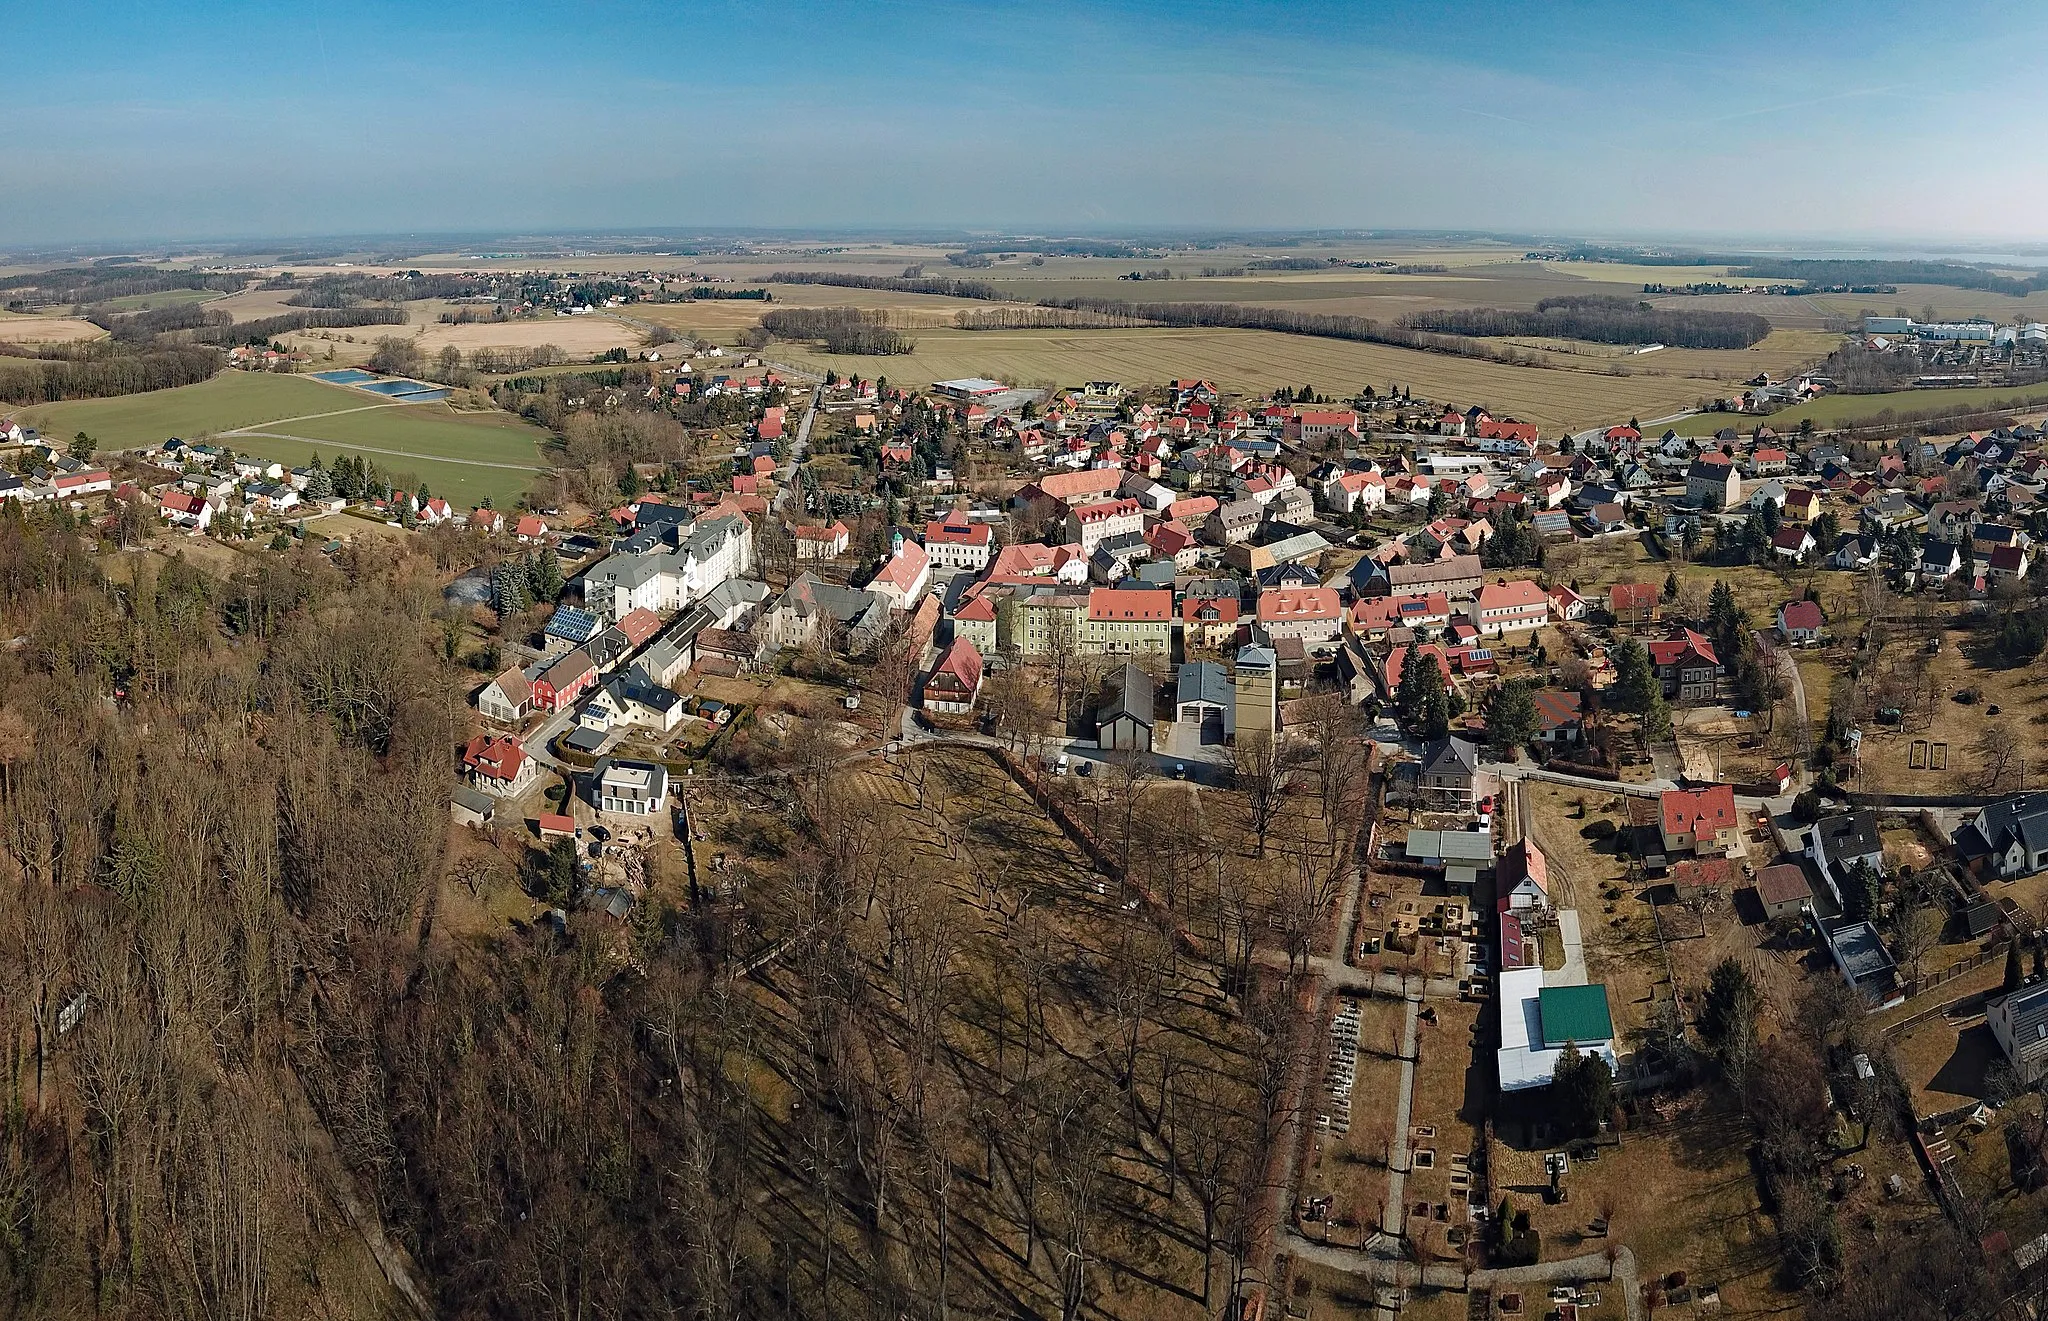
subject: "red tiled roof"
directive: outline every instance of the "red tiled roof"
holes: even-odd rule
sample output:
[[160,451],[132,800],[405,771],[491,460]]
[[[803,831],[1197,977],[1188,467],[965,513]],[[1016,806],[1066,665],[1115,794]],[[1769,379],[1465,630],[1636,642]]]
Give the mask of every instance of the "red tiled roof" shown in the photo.
[[[952,680],[951,690],[971,694],[977,690],[983,674],[983,659],[971,640],[961,637],[954,640],[936,664],[927,680],[928,685],[943,674]],[[943,690],[950,685],[940,684]]]
[[1089,592],[1088,616],[1091,620],[1112,621],[1132,620],[1151,621],[1171,620],[1173,612],[1173,593],[1165,589],[1136,589],[1096,588]]
[[1677,637],[1649,642],[1646,646],[1653,663],[1661,667],[1679,663],[1682,658],[1690,652],[1706,663],[1719,666],[1718,658],[1711,643],[1701,635],[1686,628]]
[[1302,587],[1298,588],[1272,588],[1260,593],[1257,603],[1257,618],[1267,624],[1297,620],[1337,620],[1340,616],[1341,606],[1336,588],[1328,587]]
[[616,626],[625,635],[632,646],[638,647],[650,639],[661,629],[661,618],[648,608],[636,608],[620,618]]
[[1716,785],[1699,791],[1671,790],[1662,794],[1660,802],[1664,834],[1711,838],[1718,831],[1735,827],[1738,821],[1732,785]]
[[1781,607],[1781,616],[1786,628],[1801,630],[1822,628],[1824,620],[1820,606],[1815,602],[1804,599],[1787,603]]
[[950,519],[928,522],[925,529],[925,542],[973,546],[991,545],[993,533],[992,525],[984,523],[974,523]]
[[1725,889],[1730,883],[1732,876],[1731,866],[1726,858],[1703,858],[1677,861],[1672,867],[1673,888],[1679,891],[1703,889]]
[[1657,589],[1650,583],[1622,583],[1613,585],[1610,589],[1610,610],[1618,615],[1624,610],[1651,609],[1655,607],[1658,597]]
[[464,749],[463,762],[466,769],[493,779],[509,783],[517,778],[527,758],[519,739],[513,735],[493,736],[478,734],[472,738]]

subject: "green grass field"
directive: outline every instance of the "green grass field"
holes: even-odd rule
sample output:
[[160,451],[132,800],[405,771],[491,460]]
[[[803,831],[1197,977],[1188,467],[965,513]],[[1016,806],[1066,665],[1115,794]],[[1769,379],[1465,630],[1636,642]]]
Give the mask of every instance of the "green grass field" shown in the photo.
[[227,371],[203,383],[165,391],[27,407],[16,413],[24,425],[37,427],[48,434],[67,438],[82,429],[89,433],[105,448],[122,449],[160,442],[172,436],[194,439],[207,434],[303,414],[349,408],[376,401],[363,393],[293,376]]
[[1782,433],[1795,429],[1803,419],[1811,417],[1816,427],[1827,428],[1841,425],[1846,421],[1872,417],[1888,409],[1904,413],[1966,405],[1988,405],[1996,402],[2028,400],[2048,406],[2048,384],[2019,387],[1998,386],[1898,391],[1880,394],[1833,394],[1766,416],[1719,413],[1696,414],[1669,426],[1683,436],[1711,435],[1725,426],[1746,434],[1762,422]]
[[117,312],[128,312],[153,309],[159,309],[217,300],[225,296],[215,290],[185,289],[172,289],[152,293],[125,296],[94,304],[95,308]]
[[[377,396],[300,377],[228,372],[201,384],[141,395],[40,406],[19,413],[24,423],[64,439],[83,429],[105,449],[123,449],[159,442],[169,437],[217,436],[234,450],[298,464],[317,452],[330,461],[339,452],[358,452],[393,474],[410,474],[452,501],[467,503],[487,494],[507,506],[529,487],[537,471],[547,466],[539,448],[546,433],[506,414],[457,414],[444,404],[380,405]],[[224,435],[242,429],[273,433],[266,435]]]

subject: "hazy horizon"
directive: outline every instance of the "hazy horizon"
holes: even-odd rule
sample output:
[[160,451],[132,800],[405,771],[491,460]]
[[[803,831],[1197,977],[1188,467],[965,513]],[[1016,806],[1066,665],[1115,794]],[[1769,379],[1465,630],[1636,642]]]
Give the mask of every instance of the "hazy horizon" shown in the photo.
[[1584,5],[1558,11],[1499,5],[1180,4],[790,4],[759,10],[721,0],[684,9],[624,2],[489,8],[468,1],[419,8],[373,3],[342,11],[123,3],[9,15],[31,69],[0,150],[0,244],[12,248],[302,238],[775,230],[787,233],[1438,230],[1929,251],[2048,243],[2024,218],[2048,201],[2048,147],[2006,129],[1997,70],[2048,33],[2048,14],[1987,6],[1811,5],[1794,14],[1764,4]]

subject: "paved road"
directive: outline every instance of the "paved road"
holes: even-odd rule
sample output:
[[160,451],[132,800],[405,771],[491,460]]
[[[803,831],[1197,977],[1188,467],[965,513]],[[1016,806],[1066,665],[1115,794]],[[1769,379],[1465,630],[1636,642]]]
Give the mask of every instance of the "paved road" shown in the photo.
[[822,396],[821,384],[814,388],[790,448],[788,466],[790,478],[780,484],[775,497],[775,512],[780,513],[795,484],[795,472],[804,460],[814,422]]

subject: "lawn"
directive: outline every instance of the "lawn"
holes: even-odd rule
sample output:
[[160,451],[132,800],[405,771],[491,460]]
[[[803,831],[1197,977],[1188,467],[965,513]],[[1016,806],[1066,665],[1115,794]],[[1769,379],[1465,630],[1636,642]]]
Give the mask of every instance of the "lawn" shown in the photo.
[[1200,375],[1234,391],[1263,393],[1277,386],[1308,384],[1333,395],[1396,385],[1450,404],[1483,400],[1492,411],[1536,422],[1550,434],[1632,416],[1657,417],[1691,406],[1703,395],[1722,392],[1719,382],[1668,375],[1615,376],[1600,372],[1514,366],[1381,345],[1252,330],[1165,328],[1087,331],[918,331],[913,354],[883,357],[826,354],[802,343],[777,344],[775,356],[820,372],[829,369],[912,384],[982,374],[1026,384],[1063,385],[1105,377],[1140,383]]
[[[215,435],[234,450],[299,465],[316,453],[327,459],[342,451],[360,453],[391,474],[426,483],[432,491],[464,504],[488,495],[507,508],[530,487],[535,474],[546,466],[538,448],[546,433],[504,413],[460,414],[441,403],[401,405],[379,404],[375,395],[299,377],[230,371],[198,385],[112,399],[70,402],[23,410],[22,420],[60,438],[84,429],[104,448],[130,448],[176,436]],[[252,428],[262,434],[223,434]]]

